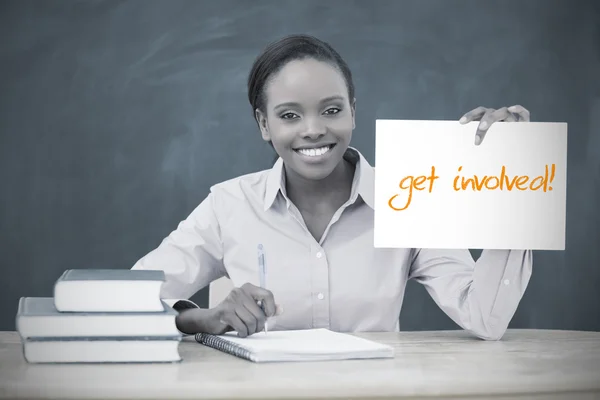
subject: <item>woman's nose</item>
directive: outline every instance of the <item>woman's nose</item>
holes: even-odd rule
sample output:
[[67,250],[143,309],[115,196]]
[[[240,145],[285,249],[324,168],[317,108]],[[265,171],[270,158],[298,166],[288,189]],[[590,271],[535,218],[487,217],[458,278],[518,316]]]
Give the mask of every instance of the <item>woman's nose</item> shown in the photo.
[[322,136],[326,135],[326,125],[321,121],[317,118],[306,119],[306,128],[304,133],[304,137],[312,139],[317,139]]

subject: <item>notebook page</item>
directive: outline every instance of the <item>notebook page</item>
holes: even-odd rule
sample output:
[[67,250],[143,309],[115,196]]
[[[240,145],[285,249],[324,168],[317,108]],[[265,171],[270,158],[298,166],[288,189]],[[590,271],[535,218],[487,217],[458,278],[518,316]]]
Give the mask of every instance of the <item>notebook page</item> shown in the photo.
[[258,354],[262,353],[279,354],[305,354],[309,355],[344,354],[351,354],[365,352],[378,352],[392,349],[386,345],[349,335],[335,332],[324,329],[312,329],[310,330],[280,331],[271,331],[266,334],[262,332],[257,333],[246,338],[239,338],[232,332],[220,336],[231,342],[242,345],[253,353]]

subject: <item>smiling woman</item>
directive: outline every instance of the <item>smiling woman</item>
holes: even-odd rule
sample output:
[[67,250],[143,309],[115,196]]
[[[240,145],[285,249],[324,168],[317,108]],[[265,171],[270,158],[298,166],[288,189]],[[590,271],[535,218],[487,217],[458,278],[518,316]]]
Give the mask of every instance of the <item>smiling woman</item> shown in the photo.
[[[159,246],[137,262],[133,269],[163,269],[167,278],[160,295],[178,310],[177,327],[184,333],[222,333],[234,329],[242,338],[264,329],[267,318],[277,315],[276,325],[269,324],[270,330],[324,328],[345,332],[360,331],[393,331],[399,329],[399,318],[407,279],[414,279],[423,284],[441,309],[460,326],[482,339],[498,339],[503,335],[519,303],[531,275],[532,261],[531,251],[515,250],[484,251],[476,263],[467,250],[409,249],[377,249],[373,247],[374,189],[374,170],[358,150],[350,147],[355,120],[354,86],[350,70],[338,53],[327,43],[307,35],[292,35],[270,44],[256,59],[248,77],[248,98],[263,139],[273,146],[279,158],[271,169],[252,173],[215,185],[205,199]],[[482,120],[474,137],[478,145],[493,122],[529,120],[529,111],[519,106],[497,109],[480,107],[464,115],[460,123]],[[223,302],[211,309],[202,309],[186,299],[222,276],[228,276],[235,287]],[[259,273],[256,248],[261,250],[269,270],[267,279]]]
[[279,72],[272,77],[264,89],[267,100],[263,109],[257,108],[256,114],[263,138],[271,143],[284,162],[288,179],[305,178],[309,180],[322,179],[334,180],[345,176],[345,170],[349,166],[341,161],[351,139],[354,122],[354,107],[349,97],[344,80],[337,68],[327,63],[311,59],[289,61]]
[[[271,143],[288,168],[285,172],[315,179],[327,177],[335,179],[348,174],[343,172],[348,166],[341,163],[342,157],[350,142],[354,125],[354,85],[351,72],[345,61],[331,46],[313,37],[296,35],[287,37],[268,46],[255,62],[249,75],[248,84],[248,97],[264,139]],[[302,133],[302,137],[298,138],[298,133]]]

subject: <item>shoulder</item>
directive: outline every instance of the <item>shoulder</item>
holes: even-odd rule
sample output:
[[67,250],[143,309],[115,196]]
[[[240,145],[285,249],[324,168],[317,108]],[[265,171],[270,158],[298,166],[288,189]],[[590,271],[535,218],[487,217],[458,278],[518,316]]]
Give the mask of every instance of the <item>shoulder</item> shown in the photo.
[[268,178],[271,169],[267,169],[243,175],[220,182],[210,187],[210,195],[217,201],[236,200],[246,200],[260,198],[261,200],[264,194]]
[[188,218],[194,219],[196,224],[206,224],[205,220],[217,221],[222,225],[233,219],[234,220],[240,216],[264,207],[265,191],[271,170],[262,170],[226,180],[211,186],[208,193],[205,197],[191,213]]

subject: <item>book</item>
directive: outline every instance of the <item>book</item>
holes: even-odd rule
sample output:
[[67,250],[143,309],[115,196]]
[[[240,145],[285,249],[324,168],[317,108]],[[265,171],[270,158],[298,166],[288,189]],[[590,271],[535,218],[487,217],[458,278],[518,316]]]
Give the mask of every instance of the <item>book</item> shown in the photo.
[[222,335],[215,335],[200,333],[194,335],[195,340],[201,344],[218,350],[256,363],[271,362],[344,360],[351,359],[394,358],[394,349],[390,346],[347,334],[335,332],[327,329],[309,329],[305,330],[273,331],[266,333],[257,333],[245,338],[239,338],[233,331]]
[[161,287],[165,280],[164,272],[160,270],[103,269],[73,269],[65,271],[56,281],[54,287],[54,298],[55,308],[60,312],[159,312],[164,309],[160,296]]
[[55,308],[53,298],[47,297],[20,297],[16,318],[16,329],[23,339],[34,337],[80,337],[84,336],[95,337],[142,336],[171,336],[179,334],[175,319],[179,313],[163,302],[163,310],[159,312],[96,312],[92,313],[82,312],[60,312]]
[[177,348],[181,340],[181,335],[177,335],[159,338],[155,337],[89,338],[31,338],[23,341],[23,351],[24,357],[28,363],[154,363],[177,362],[182,361]]

